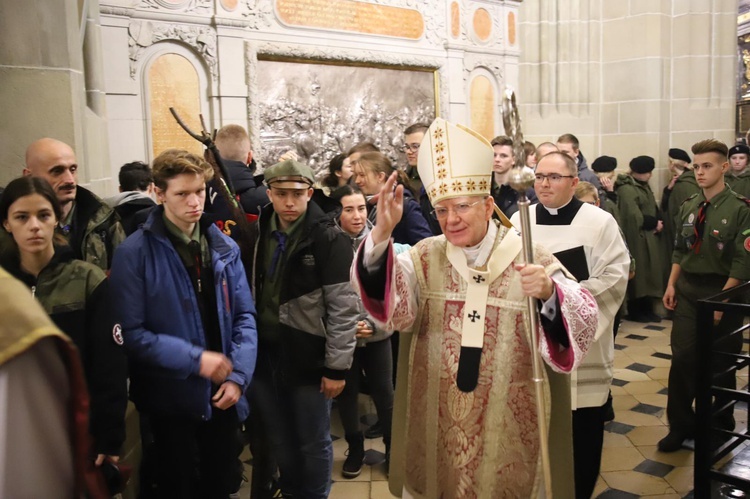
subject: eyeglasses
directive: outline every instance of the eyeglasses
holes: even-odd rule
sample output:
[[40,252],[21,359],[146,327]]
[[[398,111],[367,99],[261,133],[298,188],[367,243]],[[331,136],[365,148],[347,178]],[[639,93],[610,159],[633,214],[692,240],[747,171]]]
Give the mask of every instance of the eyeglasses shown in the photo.
[[554,173],[545,175],[546,174],[538,174],[538,172],[535,176],[536,183],[543,183],[545,179],[552,183],[556,183],[560,182],[564,178],[576,178],[572,175],[562,175]]
[[[476,201],[472,203],[461,203],[453,206],[452,210],[455,214],[459,216],[466,215],[470,210],[474,206],[482,202],[483,201]],[[447,218],[452,208],[438,207],[431,211],[431,215],[435,218],[439,220],[443,220]]]
[[414,143],[412,144],[403,144],[405,145],[401,147],[401,152],[416,152],[420,149],[420,144],[418,143]]

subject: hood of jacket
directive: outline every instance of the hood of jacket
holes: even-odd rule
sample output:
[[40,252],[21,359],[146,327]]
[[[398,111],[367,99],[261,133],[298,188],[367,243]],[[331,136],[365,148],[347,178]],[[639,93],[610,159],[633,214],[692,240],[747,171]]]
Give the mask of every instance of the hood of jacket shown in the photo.
[[75,201],[76,205],[75,209],[76,211],[75,216],[77,220],[81,222],[82,226],[95,227],[101,224],[114,215],[114,210],[92,192],[78,185],[76,192],[76,196]]
[[[36,285],[37,277],[24,271],[20,265],[20,256],[17,251],[4,254],[0,264],[4,268],[14,277],[21,281],[29,288]],[[61,263],[67,262],[74,259],[74,252],[69,246],[65,245],[60,246],[54,245],[55,251],[53,257],[43,269],[51,268]]]
[[637,186],[638,184],[633,177],[627,174],[618,174],[614,185],[615,189],[625,185]]
[[125,191],[127,192],[122,192],[104,199],[104,203],[113,208],[123,204],[138,201],[142,201],[144,206],[150,206],[156,203],[154,201],[146,192],[136,191]]
[[340,213],[338,213],[332,219],[331,225],[341,232],[345,234],[351,241],[353,250],[356,251],[365,239],[370,232],[374,226],[371,221],[366,218],[365,221],[365,226],[358,236],[353,237],[349,234],[341,227],[340,222]]
[[641,182],[637,180],[629,174],[619,174],[615,182],[614,186],[616,190],[623,186],[627,185],[635,187],[647,192],[651,192],[650,185],[646,182]]

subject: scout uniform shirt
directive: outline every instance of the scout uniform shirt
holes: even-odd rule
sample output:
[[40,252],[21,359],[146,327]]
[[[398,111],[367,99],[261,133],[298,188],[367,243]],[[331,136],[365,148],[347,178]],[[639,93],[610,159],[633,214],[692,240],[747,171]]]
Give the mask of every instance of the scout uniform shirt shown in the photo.
[[687,199],[683,204],[679,212],[677,232],[672,262],[680,265],[683,271],[695,274],[709,274],[725,276],[743,280],[750,280],[750,201],[725,187],[723,191],[715,196],[707,203],[703,191]]

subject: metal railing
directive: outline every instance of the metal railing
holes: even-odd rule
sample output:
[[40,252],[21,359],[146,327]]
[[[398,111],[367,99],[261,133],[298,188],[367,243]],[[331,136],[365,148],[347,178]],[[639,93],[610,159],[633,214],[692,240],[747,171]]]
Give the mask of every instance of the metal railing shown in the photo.
[[[714,332],[714,312],[719,311],[736,316],[750,317],[750,305],[746,304],[750,295],[750,283],[746,283],[698,301],[697,315],[696,424],[694,466],[694,498],[711,498],[712,482],[722,483],[741,490],[750,491],[750,480],[726,470],[721,472],[716,465],[731,452],[750,438],[749,430],[731,431],[715,426],[715,417],[724,410],[733,410],[736,402],[743,402],[750,406],[750,394],[746,388],[732,390],[715,385],[716,378],[729,375],[736,376],[738,370],[750,365],[750,355],[739,353],[731,353],[717,350],[716,342],[737,335],[745,337],[750,325],[741,325],[733,330]],[[717,363],[717,359],[723,360],[728,367],[717,372],[714,367]],[[718,406],[713,399],[717,396],[725,402]]]

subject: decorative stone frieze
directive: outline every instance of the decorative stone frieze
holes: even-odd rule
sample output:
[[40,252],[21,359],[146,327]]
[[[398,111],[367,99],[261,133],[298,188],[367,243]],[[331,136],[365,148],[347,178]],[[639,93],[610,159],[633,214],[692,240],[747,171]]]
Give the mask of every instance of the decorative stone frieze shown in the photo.
[[130,72],[131,78],[135,79],[138,63],[145,52],[150,46],[158,42],[166,40],[178,41],[186,44],[193,48],[204,60],[210,72],[213,79],[217,79],[217,54],[216,47],[217,43],[216,34],[213,28],[205,26],[197,26],[182,24],[155,23],[150,21],[132,21],[128,27],[129,41]]

